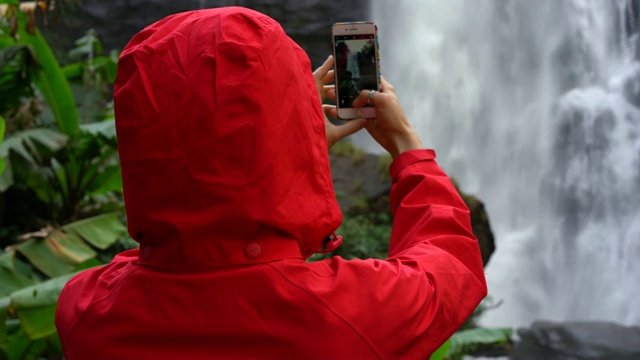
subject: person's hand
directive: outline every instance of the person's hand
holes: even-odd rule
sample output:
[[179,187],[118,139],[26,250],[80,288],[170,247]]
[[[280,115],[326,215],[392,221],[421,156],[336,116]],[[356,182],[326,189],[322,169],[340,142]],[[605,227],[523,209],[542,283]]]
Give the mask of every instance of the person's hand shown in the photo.
[[[372,119],[367,119],[365,127],[370,134],[383,148],[389,152],[394,159],[400,154],[405,151],[416,149],[421,149],[422,145],[417,134],[410,124],[399,102],[394,89],[392,85],[383,78],[381,80],[381,91],[375,92],[370,100],[375,108],[376,114],[376,118]],[[362,90],[358,98],[353,101],[353,106],[357,108],[362,107],[367,104],[371,90]]]
[[[334,105],[322,105],[324,114],[327,142],[328,148],[331,148],[336,142],[345,137],[356,132],[364,127],[365,123],[365,119],[357,119],[348,121],[342,125],[335,125],[328,119],[327,114],[336,117],[338,116]],[[313,73],[321,102],[328,98],[329,99],[335,101],[336,97],[335,85],[327,85],[334,80],[334,69],[333,71],[334,60],[333,56],[329,56],[325,62],[317,69]]]

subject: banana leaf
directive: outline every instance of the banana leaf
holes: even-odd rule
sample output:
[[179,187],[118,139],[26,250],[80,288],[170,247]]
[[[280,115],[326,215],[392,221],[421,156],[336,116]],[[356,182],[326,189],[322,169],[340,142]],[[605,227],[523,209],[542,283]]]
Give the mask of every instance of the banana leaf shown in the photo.
[[74,232],[92,245],[100,249],[105,249],[112,245],[115,241],[126,233],[126,229],[114,213],[106,214],[83,220],[78,221],[63,227],[66,232]]
[[442,345],[431,355],[430,360],[443,360],[446,358],[451,341],[451,339],[449,339]]
[[30,45],[35,53],[41,69],[36,74],[34,81],[36,85],[47,101],[53,113],[61,132],[70,136],[79,129],[79,116],[76,103],[70,86],[57,60],[48,44],[38,29],[34,28],[32,32],[28,31],[26,15],[18,11],[17,15],[19,23],[18,36],[20,44]]
[[55,314],[58,298],[64,286],[76,273],[72,273],[59,277],[16,291],[10,295],[10,300],[9,309],[16,314],[20,320],[20,324],[30,339],[39,339],[56,333],[55,322]]

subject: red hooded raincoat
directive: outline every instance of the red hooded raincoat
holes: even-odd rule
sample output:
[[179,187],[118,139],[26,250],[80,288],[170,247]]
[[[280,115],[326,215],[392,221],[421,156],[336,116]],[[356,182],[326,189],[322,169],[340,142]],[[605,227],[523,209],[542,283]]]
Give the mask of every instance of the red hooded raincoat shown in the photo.
[[224,8],[181,13],[155,23],[134,36],[121,55],[114,97],[129,232],[141,248],[119,254],[110,264],[83,272],[69,282],[60,297],[56,321],[66,359],[202,359],[221,358],[424,359],[455,331],[487,293],[478,245],[471,231],[468,211],[446,175],[438,168],[433,151],[419,150],[403,153],[391,164],[391,205],[395,218],[388,260],[345,260],[340,258],[310,263],[304,259],[321,248],[322,240],[340,225],[341,216],[332,187],[322,111],[308,58],[273,19],[244,8]]

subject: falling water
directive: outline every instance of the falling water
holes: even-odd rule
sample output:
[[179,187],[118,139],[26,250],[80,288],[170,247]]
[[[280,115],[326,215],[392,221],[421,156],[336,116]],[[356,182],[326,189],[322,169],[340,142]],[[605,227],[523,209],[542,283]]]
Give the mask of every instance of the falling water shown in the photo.
[[[426,146],[436,148],[440,165],[461,183],[463,190],[478,195],[486,204],[496,239],[497,250],[486,269],[490,295],[504,304],[484,316],[483,323],[495,326],[523,326],[535,320],[604,320],[640,325],[640,71],[638,39],[640,1],[578,0],[499,1],[457,0],[375,0],[372,6],[372,18],[379,26],[383,75],[394,85],[404,107]],[[380,150],[364,137],[356,137],[353,141],[371,150]]]

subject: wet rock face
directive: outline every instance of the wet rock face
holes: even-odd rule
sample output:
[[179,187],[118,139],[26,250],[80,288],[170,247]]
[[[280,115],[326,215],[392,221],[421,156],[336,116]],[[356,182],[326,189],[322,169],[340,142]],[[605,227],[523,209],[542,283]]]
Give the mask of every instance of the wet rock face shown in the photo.
[[518,333],[521,339],[515,346],[514,352],[509,358],[513,360],[544,359],[551,360],[583,360],[598,359],[623,360],[640,359],[640,327],[627,327],[617,324],[605,322],[578,322],[570,323],[536,322],[530,329],[520,329]]
[[81,5],[73,8],[68,5],[60,10],[60,16],[50,16],[50,24],[45,30],[45,34],[56,48],[69,49],[73,47],[73,42],[85,34],[88,29],[94,28],[107,51],[114,49],[122,50],[132,36],[148,25],[171,14],[191,10],[227,6],[241,6],[251,8],[266,14],[278,21],[289,35],[308,52],[314,66],[319,66],[330,53],[331,49],[330,28],[334,22],[345,21],[368,20],[368,2],[361,0],[348,1],[332,0],[109,0],[83,0]]

